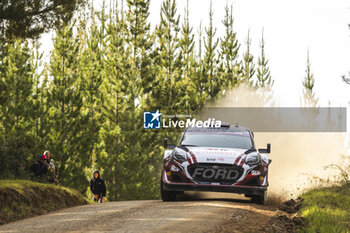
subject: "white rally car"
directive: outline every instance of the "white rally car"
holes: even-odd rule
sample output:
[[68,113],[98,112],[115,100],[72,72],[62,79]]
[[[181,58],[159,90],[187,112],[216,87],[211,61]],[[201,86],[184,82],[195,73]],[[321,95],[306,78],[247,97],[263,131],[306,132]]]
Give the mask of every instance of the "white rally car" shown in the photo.
[[254,142],[254,134],[249,129],[235,125],[224,124],[220,127],[206,128],[207,127],[197,128],[187,128],[184,132],[177,147],[168,144],[167,139],[164,140],[165,151],[164,158],[164,165],[161,175],[161,197],[163,201],[172,201],[176,200],[177,194],[181,194],[184,191],[202,191],[229,192],[243,194],[248,197],[251,197],[253,202],[260,204],[264,204],[266,200],[267,189],[268,185],[268,167],[271,162],[268,157],[270,151],[271,145],[267,143],[267,149],[262,149],[256,150]]

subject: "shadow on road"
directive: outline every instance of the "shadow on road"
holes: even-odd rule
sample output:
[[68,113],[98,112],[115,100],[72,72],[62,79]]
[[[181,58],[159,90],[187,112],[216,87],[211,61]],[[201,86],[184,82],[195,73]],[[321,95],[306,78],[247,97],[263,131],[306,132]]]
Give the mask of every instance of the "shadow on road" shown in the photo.
[[186,192],[182,195],[178,195],[179,200],[184,201],[199,201],[197,202],[204,201],[221,201],[239,203],[252,203],[250,199],[251,198],[245,198],[244,196],[235,194],[220,193],[192,192]]

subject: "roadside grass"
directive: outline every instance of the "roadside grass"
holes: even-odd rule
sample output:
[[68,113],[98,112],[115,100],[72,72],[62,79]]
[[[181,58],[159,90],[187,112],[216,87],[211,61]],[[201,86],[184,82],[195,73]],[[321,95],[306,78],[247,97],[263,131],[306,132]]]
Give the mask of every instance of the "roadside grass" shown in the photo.
[[64,187],[51,184],[47,184],[39,183],[27,180],[0,180],[0,225],[12,221],[43,214],[60,209],[90,203],[87,199],[75,190]]
[[315,233],[346,232],[350,232],[350,184],[344,184],[340,186],[317,188],[313,189],[301,195],[304,200],[302,204],[302,207],[299,212],[301,216],[305,218],[306,227],[298,231],[304,233]]

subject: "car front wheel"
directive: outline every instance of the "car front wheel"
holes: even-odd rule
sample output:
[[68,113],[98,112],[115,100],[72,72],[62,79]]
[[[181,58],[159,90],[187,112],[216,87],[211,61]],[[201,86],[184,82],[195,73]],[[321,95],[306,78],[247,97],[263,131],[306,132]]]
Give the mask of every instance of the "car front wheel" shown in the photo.
[[163,185],[163,183],[162,178],[160,184],[161,188],[160,186],[161,195],[161,199],[164,201],[175,201],[176,199],[177,193],[179,192],[174,191],[170,191],[164,190]]
[[257,204],[264,205],[266,203],[267,197],[267,190],[265,190],[263,194],[264,195],[255,195],[251,196],[252,200],[252,202],[256,203]]

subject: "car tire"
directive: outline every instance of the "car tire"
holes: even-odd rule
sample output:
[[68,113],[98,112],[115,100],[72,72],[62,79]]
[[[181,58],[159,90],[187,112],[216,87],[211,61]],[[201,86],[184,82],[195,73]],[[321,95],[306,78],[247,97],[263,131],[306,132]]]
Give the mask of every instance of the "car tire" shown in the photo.
[[177,193],[179,192],[173,191],[168,191],[163,189],[163,181],[161,180],[160,184],[161,188],[160,186],[161,194],[161,199],[164,201],[175,201],[176,199]]
[[267,197],[267,191],[264,191],[263,195],[254,195],[250,198],[252,198],[252,202],[257,204],[264,205],[266,203]]

